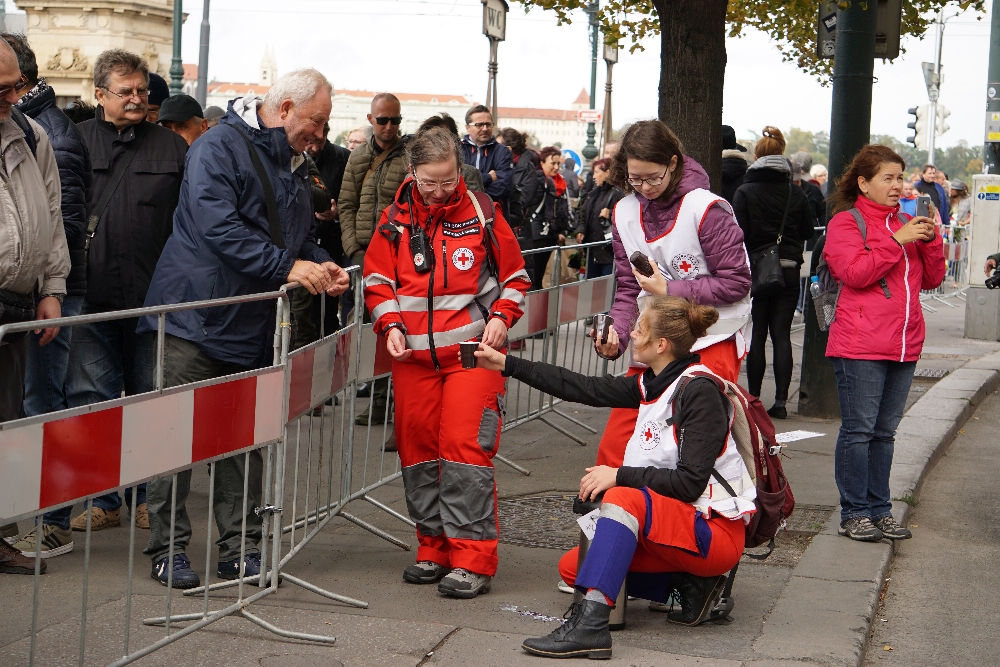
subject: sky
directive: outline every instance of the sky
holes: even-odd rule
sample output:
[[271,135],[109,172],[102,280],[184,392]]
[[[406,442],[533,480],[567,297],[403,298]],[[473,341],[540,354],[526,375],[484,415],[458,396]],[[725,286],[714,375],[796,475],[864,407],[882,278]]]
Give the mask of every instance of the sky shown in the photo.
[[[264,46],[274,48],[279,73],[310,65],[323,71],[337,88],[403,92],[464,94],[482,102],[487,86],[488,39],[482,34],[482,6],[479,0],[215,0],[211,5],[210,77],[223,81],[256,81]],[[498,100],[501,106],[567,108],[590,80],[590,50],[585,17],[581,11],[571,25],[558,26],[553,14],[536,8],[525,14],[522,5],[510,1],[506,41],[499,46]],[[782,59],[773,42],[763,33],[751,32],[743,38],[727,39],[728,64],[725,83],[723,120],[745,138],[769,124],[786,130],[792,126],[814,131],[829,131],[831,90]],[[974,145],[983,141],[990,18],[968,11],[947,23],[942,54],[944,79],[940,102],[952,111],[949,131],[938,137],[938,147],[952,146],[963,139]],[[904,40],[905,54],[891,63],[876,62],[871,132],[907,138],[908,108],[928,103],[920,62],[933,60],[934,29],[922,40]],[[614,70],[613,125],[656,116],[660,50],[658,37],[643,42],[645,50],[630,54],[624,49]],[[197,63],[202,0],[188,0],[183,6],[189,16],[183,29],[183,62]],[[599,59],[596,108],[603,108],[605,64]]]

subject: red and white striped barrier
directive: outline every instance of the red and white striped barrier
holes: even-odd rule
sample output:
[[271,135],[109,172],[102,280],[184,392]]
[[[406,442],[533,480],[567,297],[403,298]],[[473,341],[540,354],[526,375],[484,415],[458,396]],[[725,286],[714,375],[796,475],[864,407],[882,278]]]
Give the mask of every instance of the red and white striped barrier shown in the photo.
[[15,519],[79,499],[189,468],[192,464],[280,439],[283,431],[283,396],[284,368],[277,367],[242,378],[116,401],[102,409],[20,426],[14,421],[0,428],[0,517]]
[[601,278],[563,285],[559,311],[559,325],[586,318],[598,313],[607,312],[611,307],[613,292],[612,275]]
[[948,261],[960,261],[966,259],[968,256],[969,244],[967,240],[955,243],[943,243],[943,250],[944,258]]
[[290,379],[288,421],[296,418],[342,389],[348,382],[357,365],[358,355],[355,333],[352,328],[338,335],[297,351],[289,355]]
[[385,337],[375,335],[372,324],[366,324],[361,327],[361,340],[357,376],[359,382],[367,382],[374,378],[389,374],[392,369],[392,358],[387,349],[387,341]]

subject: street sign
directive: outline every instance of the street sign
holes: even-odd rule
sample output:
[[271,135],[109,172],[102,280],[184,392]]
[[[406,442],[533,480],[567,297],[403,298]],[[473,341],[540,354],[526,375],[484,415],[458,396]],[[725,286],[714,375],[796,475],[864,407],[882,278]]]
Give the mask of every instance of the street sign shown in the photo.
[[605,44],[604,47],[603,59],[608,63],[613,64],[618,62],[618,49],[617,45],[611,45]]
[[580,155],[576,152],[570,149],[562,149],[562,154],[565,158],[567,157],[572,159],[575,163],[574,167],[574,171],[579,174],[582,168],[582,159]]
[[819,4],[819,8],[817,28],[817,56],[820,58],[826,58],[833,59],[835,51],[835,35],[837,19],[837,2],[822,0]]
[[587,109],[578,111],[578,121],[584,123],[600,123],[602,118],[602,112],[598,110]]
[[986,142],[1000,142],[1000,112],[992,111],[987,111],[986,116]]
[[900,48],[901,21],[902,9],[902,0],[879,0],[876,21],[876,32],[875,57],[892,60],[899,56]]
[[483,8],[483,34],[494,40],[501,41],[505,40],[506,17],[508,9],[507,3],[503,0],[482,0]]

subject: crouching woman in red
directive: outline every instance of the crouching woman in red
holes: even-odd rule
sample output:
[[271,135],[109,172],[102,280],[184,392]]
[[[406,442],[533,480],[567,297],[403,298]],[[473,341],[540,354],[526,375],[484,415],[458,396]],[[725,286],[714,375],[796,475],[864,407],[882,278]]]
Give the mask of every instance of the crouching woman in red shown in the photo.
[[461,176],[462,152],[456,137],[439,127],[417,134],[407,145],[410,175],[401,186],[392,205],[384,212],[369,247],[364,265],[364,294],[377,333],[386,337],[395,388],[395,431],[409,516],[416,522],[419,545],[415,562],[402,573],[405,581],[416,584],[440,583],[437,590],[452,597],[469,598],[488,592],[498,564],[498,532],[493,457],[497,452],[504,404],[505,378],[482,368],[462,369],[458,343],[477,339],[494,348],[506,347],[507,332],[522,314],[523,298],[530,285],[514,234],[488,196],[468,191]]
[[756,488],[729,432],[734,409],[711,378],[691,377],[692,372],[711,373],[690,350],[719,316],[711,306],[696,305],[680,297],[656,296],[642,312],[631,334],[635,359],[648,366],[639,377],[588,377],[551,365],[511,357],[480,346],[480,367],[495,369],[560,398],[598,407],[638,408],[639,416],[621,467],[595,466],[582,478],[579,498],[592,501],[603,495],[596,532],[580,571],[576,573],[577,553],[575,549],[561,559],[560,570],[565,581],[585,595],[565,623],[547,636],[527,639],[522,647],[530,653],[551,657],[611,658],[610,609],[628,574],[629,594],[663,603],[675,588],[681,595],[681,612],[668,615],[671,622],[694,626],[704,621],[721,596],[724,576],[739,560],[745,541],[745,523],[755,510]]

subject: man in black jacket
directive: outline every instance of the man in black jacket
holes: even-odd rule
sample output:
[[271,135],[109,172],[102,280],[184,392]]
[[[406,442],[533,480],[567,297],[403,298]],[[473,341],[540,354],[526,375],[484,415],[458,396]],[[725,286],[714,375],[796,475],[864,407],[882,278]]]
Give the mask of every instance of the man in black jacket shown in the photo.
[[[87,205],[91,216],[97,216],[97,226],[88,230],[87,285],[83,314],[142,307],[158,258],[172,230],[174,210],[177,204],[187,145],[180,135],[146,120],[150,73],[145,59],[119,48],[100,53],[94,64],[95,95],[99,104],[95,118],[77,125],[89,149],[93,168],[93,189]],[[67,401],[74,407],[128,395],[154,390],[156,334],[136,334],[137,318],[89,324],[75,327],[67,380]],[[93,499],[91,528],[95,531],[120,524],[121,498],[115,492]],[[145,500],[145,484],[140,486],[132,511],[139,526],[148,528]],[[85,530],[86,513],[72,520],[73,530]]]
[[[84,244],[87,221],[87,200],[91,184],[91,163],[88,149],[77,127],[56,105],[55,91],[38,74],[37,58],[23,35],[3,33],[2,38],[10,45],[17,57],[19,68],[27,83],[17,104],[18,109],[42,126],[50,140],[58,167],[61,190],[61,212],[72,266],[67,281],[67,292],[62,304],[61,314],[65,317],[79,315],[86,290],[86,270]],[[67,408],[65,382],[73,327],[63,327],[55,338],[45,347],[39,346],[40,334],[30,334],[30,339],[23,408],[26,416],[33,416]]]
[[748,164],[744,156],[747,149],[736,141],[735,131],[731,126],[723,125],[722,130],[723,143],[722,166],[722,183],[720,195],[731,204],[736,191],[743,182],[744,177],[748,168]]

